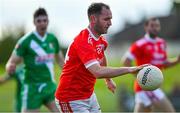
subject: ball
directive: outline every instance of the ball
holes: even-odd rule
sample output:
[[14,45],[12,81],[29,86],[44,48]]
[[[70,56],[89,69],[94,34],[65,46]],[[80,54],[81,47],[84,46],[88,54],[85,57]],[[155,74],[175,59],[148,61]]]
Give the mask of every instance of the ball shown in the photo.
[[154,90],[160,87],[160,86],[163,82],[163,75],[161,71],[158,67],[150,65],[150,66],[145,67],[138,72],[137,77],[137,81],[140,86],[143,90],[150,91]]

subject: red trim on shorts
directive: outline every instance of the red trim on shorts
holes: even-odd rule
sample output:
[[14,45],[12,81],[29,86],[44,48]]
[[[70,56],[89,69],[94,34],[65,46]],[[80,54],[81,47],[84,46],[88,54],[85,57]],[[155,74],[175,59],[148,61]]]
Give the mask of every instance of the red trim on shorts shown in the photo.
[[70,113],[74,113],[73,112],[69,103],[67,103],[67,106],[70,112]]
[[67,102],[59,102],[60,108],[63,113],[73,113],[72,109],[71,108],[69,103]]

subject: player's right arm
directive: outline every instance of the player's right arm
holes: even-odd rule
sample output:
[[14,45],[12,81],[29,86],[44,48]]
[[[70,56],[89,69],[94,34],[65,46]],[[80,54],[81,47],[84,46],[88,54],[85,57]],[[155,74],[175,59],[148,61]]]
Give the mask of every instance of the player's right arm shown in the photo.
[[139,48],[135,42],[134,44],[132,44],[130,48],[128,50],[124,56],[121,61],[123,65],[129,67],[133,66],[133,64],[132,64],[135,58],[139,56],[140,52],[139,54],[140,51]]
[[138,71],[142,69],[144,67],[148,65],[144,65],[133,67],[117,67],[119,68],[115,67],[107,67],[101,66],[97,63],[95,64],[94,64],[87,68],[95,77],[99,79],[104,78],[111,78],[124,75],[129,73],[133,73]]
[[26,45],[27,47],[26,40],[25,42],[26,37],[22,37],[17,43],[8,61],[6,65],[6,72],[10,75],[14,73],[16,69],[16,66],[20,63],[22,62],[23,58],[24,54],[25,55],[27,51],[26,47],[27,49]]
[[123,60],[122,61],[123,65],[128,67],[132,66],[132,62],[133,60],[125,56]]
[[16,55],[17,54],[12,54],[9,59],[6,65],[6,72],[9,74],[13,74],[15,72],[17,64],[21,63],[22,62],[22,58],[21,57]]
[[125,54],[122,59],[123,60],[121,60],[123,65],[126,66],[132,66],[132,62],[133,62],[135,58],[139,53],[138,50],[139,52],[138,47],[135,42],[133,45],[132,43],[132,45]]
[[56,56],[56,60],[60,67],[63,68],[64,62],[64,56],[62,52],[61,50],[58,54],[56,54],[55,58]]

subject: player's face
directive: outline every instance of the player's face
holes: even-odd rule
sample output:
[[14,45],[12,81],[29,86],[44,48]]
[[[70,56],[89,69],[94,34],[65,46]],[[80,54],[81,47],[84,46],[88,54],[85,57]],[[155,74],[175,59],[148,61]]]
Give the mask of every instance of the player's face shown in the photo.
[[36,27],[36,30],[40,33],[45,33],[47,29],[48,23],[48,17],[46,16],[39,16],[34,19],[34,23]]
[[100,15],[95,16],[96,19],[94,20],[96,20],[94,26],[95,31],[100,34],[106,34],[108,29],[111,25],[112,23],[111,24],[112,14],[110,10],[105,8],[106,7],[103,7]]
[[145,29],[146,29],[146,33],[147,31],[151,37],[156,37],[160,31],[160,24],[159,20],[153,20],[149,21],[149,22]]

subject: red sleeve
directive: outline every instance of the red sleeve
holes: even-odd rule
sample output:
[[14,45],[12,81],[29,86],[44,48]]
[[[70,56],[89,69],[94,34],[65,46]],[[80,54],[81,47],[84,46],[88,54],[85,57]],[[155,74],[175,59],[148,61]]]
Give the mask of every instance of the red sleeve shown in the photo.
[[81,38],[80,40],[80,38],[76,40],[75,46],[76,50],[77,53],[80,59],[84,64],[86,68],[87,68],[96,63],[100,63],[96,60],[96,57],[95,50],[94,50],[92,45],[89,43],[88,42],[86,39],[86,37]]
[[132,56],[131,57],[137,58],[141,56],[140,54],[140,50],[141,51],[139,46],[135,43],[133,44],[132,44],[129,51]]

